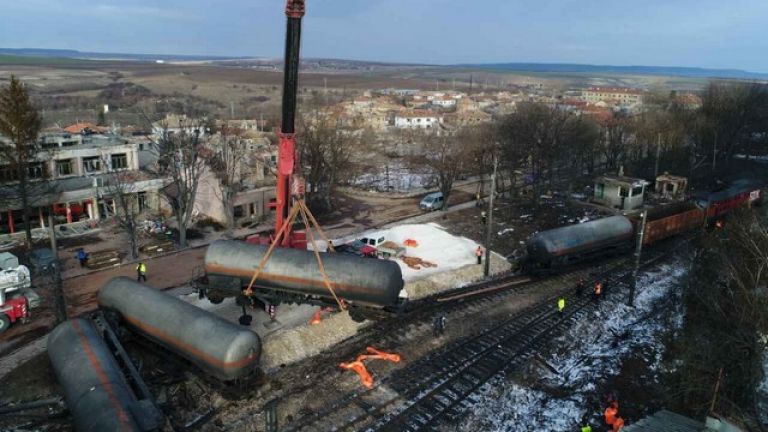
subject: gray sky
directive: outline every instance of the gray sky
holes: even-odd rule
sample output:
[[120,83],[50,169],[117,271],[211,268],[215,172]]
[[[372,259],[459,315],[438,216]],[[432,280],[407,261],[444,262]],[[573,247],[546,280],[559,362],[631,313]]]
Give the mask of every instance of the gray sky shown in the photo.
[[[533,62],[632,65],[688,66],[743,69],[768,73],[768,0],[437,0],[307,0],[303,49],[303,56],[386,61],[432,63]],[[0,46],[14,48],[55,48],[105,52],[255,56],[276,57],[282,54],[284,33],[283,0],[0,0]]]

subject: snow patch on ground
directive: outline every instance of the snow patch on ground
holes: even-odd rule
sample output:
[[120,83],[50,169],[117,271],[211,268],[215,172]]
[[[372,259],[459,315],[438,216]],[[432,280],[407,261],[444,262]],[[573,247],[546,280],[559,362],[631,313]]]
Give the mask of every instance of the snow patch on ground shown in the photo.
[[[683,313],[678,301],[671,319],[663,314],[654,313],[655,307],[673,296],[678,300],[682,290],[677,289],[687,269],[681,261],[671,265],[663,265],[642,275],[639,279],[635,307],[631,308],[617,301],[604,301],[589,319],[582,320],[553,342],[558,351],[542,357],[561,374],[555,374],[544,370],[539,377],[529,377],[544,389],[549,388],[558,389],[558,396],[552,396],[543,391],[499,378],[481,388],[471,413],[462,425],[462,430],[484,430],[493,431],[526,430],[537,424],[546,424],[549,431],[571,431],[591,406],[590,401],[600,396],[595,394],[596,384],[620,372],[623,359],[631,355],[641,357],[651,371],[659,373],[665,348],[663,337],[671,328],[678,329],[682,326]],[[621,288],[622,292],[608,299],[626,299],[626,288]],[[597,413],[589,412],[594,421]]]
[[[757,403],[758,407],[758,416],[759,420],[762,425],[768,425],[768,348],[763,353],[763,362],[762,366],[763,374],[763,379],[758,385],[757,391],[758,399]],[[768,335],[763,337],[763,340],[768,339]]]
[[435,177],[432,173],[422,172],[416,172],[400,163],[395,163],[379,167],[377,172],[369,172],[360,176],[353,181],[352,185],[356,187],[379,191],[385,191],[406,192],[412,190],[432,187],[436,185]]
[[[419,270],[412,269],[399,259],[395,261],[400,265],[403,275],[403,279],[407,282],[425,278],[429,276],[454,270],[476,263],[475,251],[479,244],[465,237],[455,236],[446,231],[445,228],[436,223],[428,223],[426,224],[408,224],[396,226],[385,230],[371,230],[332,241],[336,245],[346,243],[375,233],[377,237],[382,235],[388,240],[403,246],[406,240],[415,240],[419,246],[413,247],[406,247],[406,256],[417,257],[438,265],[435,267],[424,267]],[[326,246],[325,242],[318,242],[319,250],[325,250]]]
[[455,236],[449,233],[441,226],[435,223],[415,224],[397,226],[387,230],[388,239],[402,245],[409,239],[417,240],[418,247],[406,247],[406,255],[420,258],[438,265],[436,267],[424,268],[417,270],[410,268],[403,261],[397,260],[403,272],[403,277],[406,282],[426,277],[435,274],[454,270],[476,263],[475,249],[479,246],[476,242],[466,238]]

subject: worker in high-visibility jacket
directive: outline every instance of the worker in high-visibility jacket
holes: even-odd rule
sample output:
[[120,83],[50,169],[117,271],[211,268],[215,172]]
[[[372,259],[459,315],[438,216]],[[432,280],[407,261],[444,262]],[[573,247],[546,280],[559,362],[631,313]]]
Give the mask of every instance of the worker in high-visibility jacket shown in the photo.
[[581,425],[580,430],[580,432],[592,432],[592,430],[591,426],[590,426],[586,415],[584,415],[581,420],[582,427]]
[[614,420],[612,432],[618,432],[623,428],[625,423],[622,417],[616,417],[615,422]]
[[146,266],[143,262],[139,262],[136,268],[137,274],[137,281],[142,281],[142,278],[146,283]]
[[482,246],[478,246],[475,251],[476,256],[477,260],[477,263],[479,266],[482,262],[483,251],[481,247]]
[[614,401],[604,410],[604,417],[605,421],[608,426],[613,426],[616,420],[618,413],[618,403]]
[[594,299],[599,301],[602,296],[603,292],[603,284],[600,280],[595,283],[594,292]]
[[558,313],[562,315],[563,312],[566,304],[565,299],[563,296],[560,296],[557,302],[558,309]]

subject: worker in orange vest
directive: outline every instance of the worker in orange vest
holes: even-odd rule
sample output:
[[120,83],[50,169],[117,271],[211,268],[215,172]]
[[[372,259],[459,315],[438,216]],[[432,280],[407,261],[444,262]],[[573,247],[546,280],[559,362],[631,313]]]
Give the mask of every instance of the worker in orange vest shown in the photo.
[[483,252],[481,246],[478,246],[475,252],[477,259],[477,263],[479,266],[482,262],[482,258]]
[[605,409],[604,414],[605,421],[608,426],[613,426],[616,421],[617,416],[618,412],[618,403],[614,401]]
[[599,300],[601,298],[603,290],[603,283],[600,281],[595,282],[594,295],[595,300]]
[[616,432],[620,431],[623,427],[624,425],[624,421],[622,417],[616,417],[615,422],[614,420],[612,432]]

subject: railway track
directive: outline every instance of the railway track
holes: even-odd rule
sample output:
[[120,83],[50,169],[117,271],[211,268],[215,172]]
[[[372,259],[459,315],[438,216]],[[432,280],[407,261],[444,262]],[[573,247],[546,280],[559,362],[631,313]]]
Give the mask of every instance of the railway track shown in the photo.
[[[575,322],[584,318],[596,305],[589,295],[580,296],[570,295],[569,306],[562,315],[554,310],[555,296],[550,297],[475,335],[460,339],[385,376],[377,378],[377,383],[372,389],[357,391],[344,395],[330,404],[287,425],[283,430],[292,431],[362,430],[395,431],[431,430],[442,421],[457,418],[466,407],[467,398],[486,382],[499,373],[509,371],[523,364],[547,341],[549,336],[559,333]],[[632,266],[622,263],[597,276],[611,286],[632,275]],[[475,299],[481,302],[495,301],[518,290],[510,289]],[[666,255],[669,251],[658,251],[645,259],[643,266],[651,265]],[[453,294],[442,298],[451,298],[447,302],[465,300],[464,294]],[[515,279],[510,279],[500,284],[510,283]],[[571,288],[568,293],[575,294],[575,289]]]

